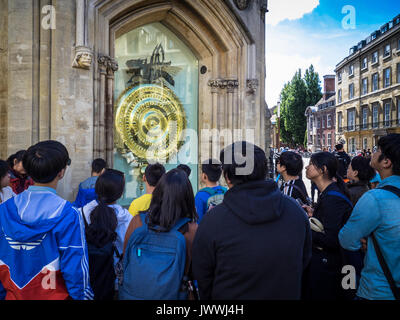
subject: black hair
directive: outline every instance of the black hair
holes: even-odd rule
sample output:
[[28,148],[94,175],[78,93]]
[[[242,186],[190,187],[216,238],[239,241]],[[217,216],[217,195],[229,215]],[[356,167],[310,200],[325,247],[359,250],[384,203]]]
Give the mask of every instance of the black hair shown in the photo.
[[378,142],[378,147],[382,153],[379,158],[379,162],[385,158],[389,159],[392,163],[392,169],[394,175],[400,175],[400,134],[389,134],[380,138]]
[[319,152],[315,153],[311,156],[310,163],[319,169],[323,171],[323,174],[327,174],[328,178],[331,179],[336,178],[337,184],[340,190],[350,199],[350,193],[343,180],[337,173],[338,165],[338,161],[335,155],[329,152]]
[[358,171],[357,177],[358,177],[361,182],[365,182],[368,183],[375,175],[376,174],[374,169],[370,166],[370,160],[362,156],[356,156],[358,157],[354,157],[351,161],[351,166],[354,171]]
[[[8,173],[10,169],[9,166],[8,162],[3,160],[0,160],[0,180],[2,180]],[[0,186],[0,191],[1,189],[1,184]]]
[[9,164],[10,169],[13,169],[14,165],[14,160],[17,160],[17,163],[23,161],[23,158],[26,153],[26,150],[21,150],[10,156],[9,157],[7,160],[8,166]]
[[303,161],[301,156],[297,153],[291,151],[287,151],[282,153],[278,159],[280,165],[286,167],[286,170],[289,176],[296,176],[300,175],[303,169]]
[[189,166],[184,164],[179,164],[177,167],[177,169],[183,170],[187,175],[189,177],[191,173],[191,170]]
[[30,177],[37,183],[49,183],[53,181],[59,173],[71,163],[68,152],[65,146],[57,141],[50,140],[41,142],[29,148],[23,158],[23,166]]
[[99,158],[94,160],[93,161],[91,166],[92,168],[92,173],[99,173],[108,166],[105,160],[101,158]]
[[193,221],[197,220],[197,215],[195,207],[194,196],[193,190],[190,182],[185,172],[179,169],[172,169],[161,177],[152,194],[152,198],[146,219],[150,229],[151,228],[158,227],[160,232],[167,232],[177,223],[179,219],[187,217]]
[[207,177],[209,181],[213,182],[217,182],[220,178],[222,174],[222,167],[221,162],[215,159],[208,159],[202,163],[202,171]]
[[150,164],[146,167],[145,172],[145,176],[148,184],[153,187],[156,186],[156,185],[160,179],[165,173],[166,172],[165,168],[162,164],[158,163],[154,163],[156,164]]
[[343,149],[343,144],[339,143],[340,144],[335,145],[335,149],[338,151]]
[[240,141],[232,144],[220,152],[220,160],[222,164],[222,169],[225,177],[229,179],[233,185],[241,184],[252,181],[265,180],[268,172],[268,161],[264,151],[251,143],[244,141]]
[[115,231],[117,227],[118,223],[117,217],[114,209],[109,207],[108,205],[118,200],[123,195],[125,184],[124,174],[120,171],[112,169],[106,169],[104,173],[98,177],[95,186],[95,190],[98,200],[98,204],[92,211],[90,215],[90,225],[86,230],[86,236],[92,243],[96,243],[100,248],[108,242],[115,241],[117,235]]

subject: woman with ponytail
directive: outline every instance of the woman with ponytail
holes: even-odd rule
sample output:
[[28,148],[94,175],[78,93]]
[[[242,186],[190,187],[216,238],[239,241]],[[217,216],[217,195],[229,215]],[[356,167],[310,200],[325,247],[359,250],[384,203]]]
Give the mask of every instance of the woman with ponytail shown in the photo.
[[[98,200],[93,200],[81,209],[85,222],[85,231],[89,252],[89,264],[91,285],[95,295],[95,300],[109,300],[114,298],[115,293],[114,288],[117,287],[118,281],[117,277],[122,276],[118,274],[122,259],[123,245],[126,232],[132,217],[127,210],[116,204],[117,200],[123,195],[125,184],[124,174],[118,170],[110,169],[106,169],[104,173],[97,179],[95,186],[95,190]],[[111,273],[115,270],[115,274],[110,274],[107,270],[109,266],[106,255],[109,251],[111,252],[112,264]],[[103,254],[104,258],[98,258]]]
[[27,152],[25,150],[21,150],[10,156],[7,160],[10,170],[10,185],[12,189],[15,194],[19,194],[26,190],[30,186],[34,184],[33,180],[28,176],[26,171],[23,165],[23,158]]
[[311,261],[304,275],[304,280],[303,295],[306,300],[337,300],[344,297],[341,286],[343,259],[343,251],[340,246],[338,238],[338,233],[349,217],[352,210],[352,205],[349,199],[350,195],[342,178],[337,175],[338,162],[335,156],[328,152],[320,152],[312,155],[309,165],[306,168],[306,177],[315,183],[320,193],[318,201],[315,207],[304,206],[309,216],[312,230],[312,238],[313,248]]

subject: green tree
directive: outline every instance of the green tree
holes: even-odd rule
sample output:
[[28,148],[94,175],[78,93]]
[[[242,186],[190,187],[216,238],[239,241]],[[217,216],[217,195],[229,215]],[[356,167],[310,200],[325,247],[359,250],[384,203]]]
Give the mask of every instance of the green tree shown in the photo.
[[291,81],[285,85],[281,92],[281,121],[280,134],[282,141],[293,147],[302,145],[306,142],[305,137],[307,124],[305,114],[306,106],[314,105],[319,101],[322,96],[319,77],[318,73],[316,73],[312,64],[306,71],[303,79],[301,69],[297,71]]

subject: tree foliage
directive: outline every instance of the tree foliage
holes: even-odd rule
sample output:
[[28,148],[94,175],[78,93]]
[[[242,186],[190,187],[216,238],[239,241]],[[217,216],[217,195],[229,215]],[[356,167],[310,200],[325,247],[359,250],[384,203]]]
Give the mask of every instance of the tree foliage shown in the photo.
[[322,95],[320,84],[319,75],[315,71],[312,65],[306,70],[304,77],[302,77],[301,68],[296,72],[291,81],[285,84],[280,96],[281,102],[280,135],[282,141],[292,146],[304,145],[305,141],[304,140],[307,124],[305,115],[305,111],[308,106],[317,104],[316,103],[321,99]]

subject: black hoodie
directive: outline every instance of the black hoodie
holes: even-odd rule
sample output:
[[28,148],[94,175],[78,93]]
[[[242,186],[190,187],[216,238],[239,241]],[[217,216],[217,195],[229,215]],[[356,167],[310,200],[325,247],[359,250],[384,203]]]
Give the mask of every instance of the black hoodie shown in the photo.
[[199,286],[201,300],[220,299],[300,299],[302,272],[309,262],[311,255],[311,234],[308,219],[303,209],[292,199],[282,194],[273,180],[251,182],[235,186],[226,192],[223,203],[217,206],[204,216],[196,234],[193,246],[193,272]]

